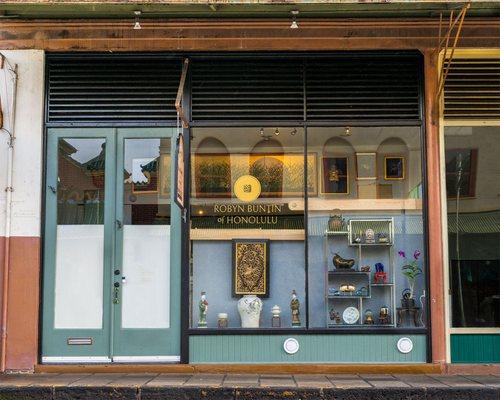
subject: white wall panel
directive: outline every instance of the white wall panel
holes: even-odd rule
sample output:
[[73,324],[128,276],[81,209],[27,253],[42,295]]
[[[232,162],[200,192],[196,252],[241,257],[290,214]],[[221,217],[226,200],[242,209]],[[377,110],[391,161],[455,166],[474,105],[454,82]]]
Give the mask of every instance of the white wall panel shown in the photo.
[[[41,204],[41,181],[42,171],[44,92],[44,52],[40,50],[0,50],[1,53],[7,58],[10,63],[18,65],[18,79],[17,102],[15,120],[15,134],[16,138],[14,156],[13,196],[12,213],[13,217],[11,235],[16,236],[40,236]],[[5,235],[5,192],[7,169],[7,134],[1,131],[0,136],[0,236]],[[10,81],[5,82],[3,70],[0,70],[0,94],[2,101],[2,109],[6,123],[5,127],[9,130],[10,101]]]

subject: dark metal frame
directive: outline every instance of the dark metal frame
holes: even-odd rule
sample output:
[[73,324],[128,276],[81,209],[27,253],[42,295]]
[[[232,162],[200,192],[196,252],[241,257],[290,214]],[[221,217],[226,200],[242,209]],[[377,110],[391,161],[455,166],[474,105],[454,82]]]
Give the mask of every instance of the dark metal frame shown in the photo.
[[[358,121],[354,119],[307,122],[306,117],[307,112],[305,78],[303,88],[304,110],[303,119],[294,121],[289,120],[279,121],[258,120],[237,122],[233,121],[191,121],[191,72],[187,77],[183,99],[183,106],[191,127],[182,129],[184,136],[186,154],[191,154],[191,128],[214,127],[300,127],[304,129],[304,161],[307,161],[307,149],[308,127],[379,127],[383,126],[420,127],[421,139],[423,198],[423,210],[424,242],[427,298],[426,305],[426,319],[427,327],[419,328],[309,328],[309,318],[308,245],[308,236],[304,239],[305,253],[305,301],[306,311],[304,328],[243,329],[238,328],[216,329],[190,329],[191,312],[190,295],[192,266],[190,232],[190,199],[188,194],[186,205],[186,220],[182,221],[181,268],[181,363],[189,363],[189,335],[242,335],[307,334],[427,334],[427,362],[431,362],[432,347],[429,290],[430,279],[428,271],[428,201],[427,190],[426,139],[424,119],[424,102],[423,57],[421,53],[414,51],[343,51],[339,52],[324,52],[306,53],[302,52],[244,53],[171,53],[167,54],[151,53],[120,53],[112,56],[123,58],[153,58],[178,59],[180,63],[186,56],[192,60],[210,58],[292,58],[296,59],[358,57],[388,56],[396,58],[419,57],[419,104],[420,118],[408,120],[372,120],[366,119]],[[176,127],[176,121],[154,121],[112,122],[53,122],[45,121],[45,137],[48,128],[57,127]],[[106,53],[52,53],[47,58],[62,57],[60,58],[110,57]],[[191,193],[189,171],[185,176],[185,190],[187,194]],[[45,86],[45,115],[48,116],[47,80]],[[190,171],[191,157],[185,157],[185,170]],[[308,226],[308,212],[304,212],[304,227]],[[308,210],[308,196],[304,195],[305,209]],[[307,193],[307,176],[304,178],[304,193]],[[43,200],[43,215],[45,212],[45,204]],[[48,72],[48,63],[46,69],[46,77]],[[44,237],[42,233],[42,250]],[[305,66],[302,72],[305,76]]]

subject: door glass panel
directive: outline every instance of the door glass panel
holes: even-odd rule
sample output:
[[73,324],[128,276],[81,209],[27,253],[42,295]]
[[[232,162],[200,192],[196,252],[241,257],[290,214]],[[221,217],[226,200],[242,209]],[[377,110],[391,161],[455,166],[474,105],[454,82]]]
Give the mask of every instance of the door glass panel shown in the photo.
[[100,138],[70,139],[65,138],[58,141],[57,224],[55,303],[55,328],[63,328],[98,329],[102,327],[103,297],[104,210],[105,164],[105,140]]
[[124,163],[123,226],[123,261],[122,328],[168,328],[170,323],[170,182],[170,139],[161,139],[125,139]]

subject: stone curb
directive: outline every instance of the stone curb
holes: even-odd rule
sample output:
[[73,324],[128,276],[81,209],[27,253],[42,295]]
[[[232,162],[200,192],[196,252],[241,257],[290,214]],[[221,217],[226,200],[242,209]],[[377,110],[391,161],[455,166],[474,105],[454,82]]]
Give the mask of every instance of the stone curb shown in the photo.
[[0,388],[0,400],[124,400],[446,400],[500,400],[500,389],[488,387],[408,388],[328,388],[324,389],[312,388],[238,388],[188,387],[120,387],[100,386],[94,387],[36,386],[22,387],[9,386]]

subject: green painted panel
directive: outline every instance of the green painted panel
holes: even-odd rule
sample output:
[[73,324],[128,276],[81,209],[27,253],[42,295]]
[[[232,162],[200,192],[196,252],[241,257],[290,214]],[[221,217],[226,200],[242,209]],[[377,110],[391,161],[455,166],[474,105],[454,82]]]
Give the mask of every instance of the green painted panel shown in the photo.
[[452,363],[500,363],[500,334],[451,334],[451,359]]
[[[320,334],[318,335],[199,335],[190,337],[190,363],[386,363],[426,363],[426,335],[372,335]],[[402,337],[409,337],[414,343],[413,351],[407,354],[400,353],[396,347],[397,341]],[[293,355],[288,355],[283,349],[284,340],[289,337],[293,337],[298,340],[300,347],[299,351]]]

